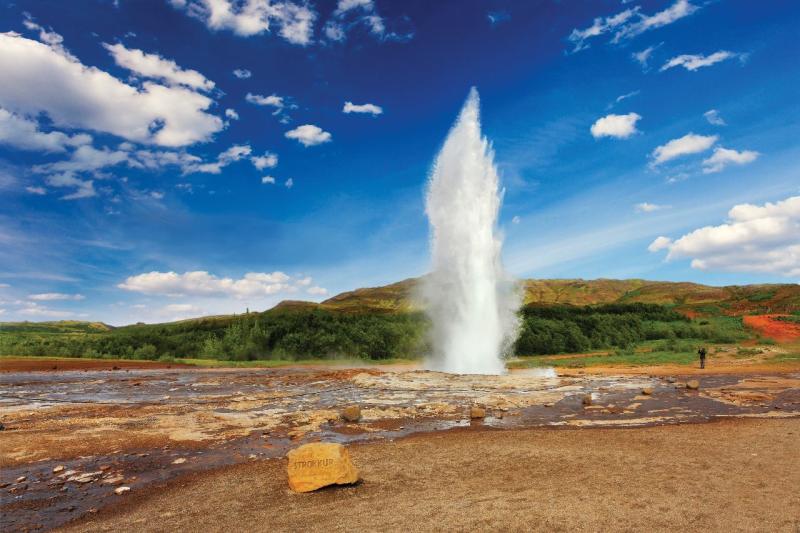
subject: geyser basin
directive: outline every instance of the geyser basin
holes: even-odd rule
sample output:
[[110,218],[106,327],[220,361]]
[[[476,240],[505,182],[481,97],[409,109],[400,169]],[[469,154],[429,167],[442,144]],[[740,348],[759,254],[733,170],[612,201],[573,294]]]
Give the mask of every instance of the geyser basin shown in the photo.
[[432,324],[432,353],[427,364],[430,369],[453,373],[494,374],[504,373],[503,355],[511,346],[517,334],[516,312],[521,302],[514,281],[503,271],[500,255],[502,244],[496,225],[500,202],[498,174],[493,161],[493,152],[486,138],[481,135],[479,115],[479,99],[477,91],[473,87],[433,166],[428,186],[426,209],[431,228],[432,273],[424,280],[422,292]]

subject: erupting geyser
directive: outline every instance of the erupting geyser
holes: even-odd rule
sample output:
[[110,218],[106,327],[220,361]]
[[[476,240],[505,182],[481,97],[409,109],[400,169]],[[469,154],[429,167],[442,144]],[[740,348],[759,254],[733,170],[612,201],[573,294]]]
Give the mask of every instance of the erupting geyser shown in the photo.
[[481,136],[479,116],[479,95],[473,87],[432,168],[427,192],[426,209],[431,228],[432,273],[426,277],[422,287],[432,325],[432,353],[428,365],[431,369],[454,373],[497,374],[504,372],[503,356],[515,339],[517,331],[516,311],[520,304],[519,294],[513,280],[504,273],[500,257],[502,240],[497,231],[496,222],[501,201],[497,172],[493,160],[493,152],[487,139]]

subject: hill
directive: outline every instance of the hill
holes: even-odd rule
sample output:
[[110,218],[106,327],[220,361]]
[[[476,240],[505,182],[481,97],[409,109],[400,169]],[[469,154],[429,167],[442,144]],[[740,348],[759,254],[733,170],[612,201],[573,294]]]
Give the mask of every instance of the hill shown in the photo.
[[[747,314],[788,313],[800,310],[800,284],[771,284],[716,287],[686,282],[667,282],[636,279],[623,280],[603,279],[592,280],[572,279],[560,279],[540,280],[530,279],[523,281],[523,303],[542,305],[556,304],[581,306],[623,303],[644,303],[674,306],[678,310],[690,316],[716,316],[721,315],[738,316]],[[322,302],[319,306],[325,309],[349,312],[400,312],[417,310],[421,307],[412,295],[421,278],[414,278],[381,287],[359,289],[343,293]]]

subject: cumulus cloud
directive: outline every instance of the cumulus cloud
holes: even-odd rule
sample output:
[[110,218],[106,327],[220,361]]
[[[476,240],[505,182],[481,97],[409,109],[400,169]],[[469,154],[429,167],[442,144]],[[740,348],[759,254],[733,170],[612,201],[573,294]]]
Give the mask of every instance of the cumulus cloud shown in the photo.
[[233,72],[234,76],[239,79],[247,79],[251,77],[252,76],[252,72],[250,70],[246,69],[235,69]]
[[760,154],[756,151],[748,150],[739,151],[732,149],[727,149],[723,147],[717,147],[711,156],[703,161],[703,173],[714,173],[722,171],[726,167],[731,164],[742,165],[750,163],[756,160]]
[[286,132],[285,137],[290,139],[294,139],[307,147],[322,144],[331,141],[332,135],[315,125],[305,124]]
[[269,273],[257,272],[246,273],[242,278],[237,279],[216,276],[204,271],[196,271],[179,274],[175,272],[159,272],[155,271],[129,277],[117,286],[125,290],[147,294],[158,295],[179,296],[233,297],[238,299],[264,297],[283,292],[297,290],[298,285],[297,280],[282,272],[278,271]]
[[112,45],[105,43],[103,45],[109,52],[117,65],[143,77],[155,79],[163,81],[170,85],[180,85],[189,87],[196,90],[209,91],[215,87],[214,82],[208,79],[196,70],[184,70],[175,61],[164,58],[157,54],[147,53],[138,49],[129,49],[120,43]]
[[240,118],[238,113],[233,109],[229,108],[225,110],[225,117],[231,120],[237,120]]
[[39,125],[33,120],[23,117],[0,108],[0,144],[6,144],[18,149],[35,151],[52,152],[64,152],[69,147],[81,146],[92,142],[92,137],[86,134],[69,135],[59,131],[44,132],[39,129]]
[[591,133],[595,138],[608,137],[620,138],[622,139],[630,137],[637,132],[636,125],[637,121],[643,118],[638,114],[633,112],[624,115],[610,114],[597,120],[590,128]]
[[261,183],[264,184],[274,184],[276,183],[276,179],[272,176],[265,176],[261,178]]
[[370,114],[374,116],[379,115],[383,113],[383,108],[374,104],[368,103],[357,105],[349,101],[346,101],[343,108],[343,112],[346,114],[354,113],[363,114]]
[[272,32],[274,26],[278,28],[278,34],[290,43],[305,46],[312,42],[313,28],[317,15],[308,4],[289,1],[253,0],[170,0],[173,6],[186,12],[191,16],[202,21],[210,30],[228,30],[239,36],[246,37]]
[[57,293],[46,293],[32,294],[28,296],[28,299],[36,301],[49,301],[66,300],[77,301],[84,300],[86,297],[80,294],[75,294]]
[[0,84],[0,105],[7,110],[22,115],[34,116],[45,112],[57,127],[88,129],[112,134],[133,141],[176,147],[206,141],[223,128],[223,120],[207,112],[213,103],[212,98],[185,87],[169,87],[146,80],[140,89],[127,84],[99,69],[83,65],[78,59],[53,45],[25,38],[16,33],[0,33],[0,69],[5,83]]
[[660,69],[662,72],[671,68],[681,66],[690,71],[695,71],[701,68],[710,66],[731,58],[738,57],[738,54],[724,50],[715,52],[707,56],[699,54],[685,54],[674,57],[668,60]]
[[653,162],[654,166],[663,163],[681,156],[699,153],[707,150],[713,146],[719,138],[715,135],[711,136],[706,136],[690,133],[679,138],[671,140],[665,144],[657,147],[652,154]]
[[635,211],[639,213],[648,213],[670,208],[669,207],[671,206],[655,204],[647,202],[642,202],[644,203],[639,203],[634,206]]
[[262,170],[266,168],[274,168],[278,163],[278,156],[275,154],[267,151],[263,155],[259,156],[252,156],[250,159],[255,168],[259,170]]
[[734,206],[728,213],[728,220],[721,225],[702,227],[674,240],[662,236],[653,241],[648,249],[653,252],[668,250],[667,260],[690,258],[692,267],[700,270],[750,272],[782,275],[794,278],[800,277],[800,195],[773,203],[768,202],[762,205],[742,204]]
[[674,4],[663,10],[652,15],[642,14],[639,7],[630,8],[611,16],[595,18],[591,26],[582,30],[574,29],[567,39],[574,44],[573,53],[589,47],[588,40],[605,34],[615,33],[611,43],[618,43],[623,40],[632,38],[650,30],[665,26],[694,13],[699,7],[686,0],[677,0]]
[[703,115],[710,124],[720,126],[725,126],[727,125],[724,119],[720,116],[719,112],[715,109],[710,109],[712,110],[706,111]]

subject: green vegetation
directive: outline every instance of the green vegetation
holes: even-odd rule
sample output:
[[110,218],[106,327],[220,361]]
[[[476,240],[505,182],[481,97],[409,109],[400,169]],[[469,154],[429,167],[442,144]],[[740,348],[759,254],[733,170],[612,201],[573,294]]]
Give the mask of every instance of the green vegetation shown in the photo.
[[644,341],[662,340],[662,344],[654,349],[665,351],[695,351],[697,343],[731,343],[747,337],[740,318],[731,317],[717,317],[698,321],[689,319],[666,306],[636,303],[632,304],[612,304],[588,307],[558,306],[526,306],[522,311],[522,328],[516,344],[516,354],[534,355],[565,353],[576,353],[607,348],[629,349],[633,346]]
[[[261,313],[190,320],[166,324],[138,325],[115,328],[77,323],[0,324],[0,354],[11,355],[96,357],[155,360],[170,362],[196,361],[281,361],[354,359],[386,362],[401,359],[415,359],[429,351],[426,342],[427,320],[421,312],[372,312],[336,311],[312,305],[289,304]],[[633,303],[580,307],[568,305],[527,305],[520,312],[521,330],[514,352],[519,355],[538,355],[582,352],[603,349],[617,350],[616,356],[624,358],[636,357],[632,347],[645,344],[654,352],[693,353],[700,343],[731,343],[746,337],[740,318],[716,317],[690,320],[669,306]]]

